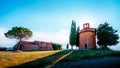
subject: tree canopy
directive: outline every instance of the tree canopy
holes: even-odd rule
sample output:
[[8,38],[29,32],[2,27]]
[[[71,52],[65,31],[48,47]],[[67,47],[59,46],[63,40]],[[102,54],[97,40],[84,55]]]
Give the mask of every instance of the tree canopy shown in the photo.
[[69,44],[67,42],[66,49],[70,48],[69,47]]
[[20,41],[24,39],[24,40],[29,38],[32,37],[32,31],[27,28],[21,27],[13,27],[12,30],[8,30],[7,34],[6,32],[5,35],[6,37],[12,39],[14,38]]
[[54,50],[61,50],[62,48],[61,49],[62,45],[61,44],[53,43],[52,42],[52,46]]
[[98,38],[97,44],[103,49],[107,49],[107,45],[108,46],[114,45],[120,42],[118,42],[119,37],[117,33],[116,35],[117,30],[113,29],[111,25],[110,27],[109,25],[106,21],[104,24],[100,24],[97,29],[97,40]]
[[72,19],[71,30],[70,31],[69,42],[73,50],[73,45],[76,45],[76,22],[73,20]]

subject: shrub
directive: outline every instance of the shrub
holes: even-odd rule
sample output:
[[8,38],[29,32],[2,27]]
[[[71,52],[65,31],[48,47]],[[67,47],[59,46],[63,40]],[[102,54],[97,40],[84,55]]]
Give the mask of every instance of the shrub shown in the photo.
[[52,43],[52,46],[54,50],[61,50],[61,46],[63,45],[60,44]]

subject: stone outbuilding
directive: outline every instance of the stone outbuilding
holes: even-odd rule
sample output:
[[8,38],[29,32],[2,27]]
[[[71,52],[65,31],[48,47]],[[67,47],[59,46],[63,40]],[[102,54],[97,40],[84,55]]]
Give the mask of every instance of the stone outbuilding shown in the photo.
[[5,47],[0,47],[0,51],[6,51],[8,49]]
[[25,51],[36,50],[53,50],[52,43],[51,42],[37,41],[29,42],[31,41],[20,41],[22,42],[18,42],[13,48],[15,50],[21,50]]
[[84,24],[83,25],[83,29],[80,30],[79,35],[79,40],[80,38],[79,43],[79,49],[82,50],[89,50],[96,49],[96,29],[95,28],[91,28],[89,24],[90,23],[86,23]]

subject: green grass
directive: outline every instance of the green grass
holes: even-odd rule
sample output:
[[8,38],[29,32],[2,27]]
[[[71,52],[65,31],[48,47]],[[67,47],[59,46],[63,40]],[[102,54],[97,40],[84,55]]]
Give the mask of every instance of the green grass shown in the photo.
[[[26,68],[30,67],[28,68],[40,67],[44,67],[48,65],[51,65],[53,62],[66,54],[67,54],[72,51],[68,50],[64,50],[66,51],[62,50],[58,50],[60,51],[39,51],[23,52],[19,53],[15,52],[9,52],[11,51],[7,52],[0,52],[0,68],[12,67],[15,68],[24,68],[28,67]],[[93,50],[74,50],[72,53],[61,60],[60,61],[60,62],[73,61],[84,59],[89,58],[93,58],[107,56],[120,56],[120,51],[116,51],[104,50],[95,50],[97,51]]]
[[106,50],[75,50],[71,53],[73,54],[71,54],[60,61],[61,62],[70,61],[74,61],[83,59],[94,58],[98,57],[111,56],[111,57],[116,56],[120,56],[120,51],[116,51]]

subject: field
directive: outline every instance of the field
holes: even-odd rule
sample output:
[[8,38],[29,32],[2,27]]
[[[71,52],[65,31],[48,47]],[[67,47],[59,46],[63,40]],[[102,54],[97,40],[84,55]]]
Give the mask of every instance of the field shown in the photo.
[[53,65],[54,65],[59,62],[59,63],[64,62],[75,61],[85,59],[92,58],[101,57],[108,56],[112,56],[112,57],[116,56],[120,57],[120,51],[116,51],[104,50],[95,50],[97,51],[93,50],[72,50],[74,51],[70,50],[60,50],[56,51],[38,51],[22,52],[14,52],[10,51],[4,52],[0,52],[0,68],[8,68],[6,67],[13,68],[32,68],[39,67],[37,68],[44,67],[48,68],[51,67]]

